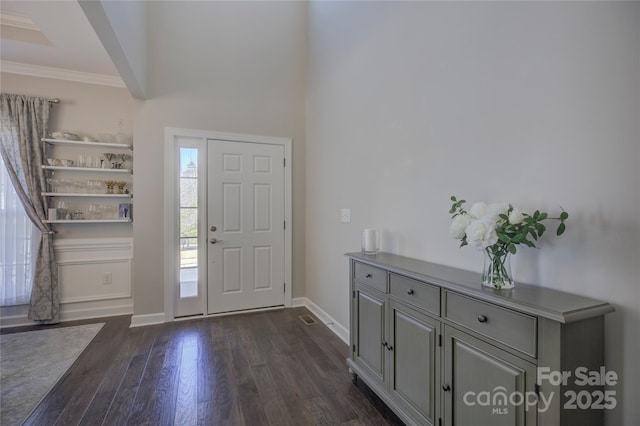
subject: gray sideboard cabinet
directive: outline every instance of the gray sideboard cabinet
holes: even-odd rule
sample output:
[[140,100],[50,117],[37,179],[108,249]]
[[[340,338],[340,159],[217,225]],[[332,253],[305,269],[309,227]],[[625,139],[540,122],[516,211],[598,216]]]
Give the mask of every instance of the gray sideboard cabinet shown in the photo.
[[[566,392],[603,391],[599,386],[577,386],[571,377],[564,383],[540,379],[538,372],[573,372],[580,367],[597,372],[604,363],[604,315],[614,310],[608,303],[540,287],[522,284],[510,291],[498,291],[480,287],[480,274],[387,253],[372,256],[349,252],[351,301],[350,306],[350,353],[347,363],[354,376],[362,379],[407,424],[445,426],[507,426],[602,425],[604,410],[564,409],[567,399]],[[546,402],[528,408],[525,397],[532,402],[537,398]]]

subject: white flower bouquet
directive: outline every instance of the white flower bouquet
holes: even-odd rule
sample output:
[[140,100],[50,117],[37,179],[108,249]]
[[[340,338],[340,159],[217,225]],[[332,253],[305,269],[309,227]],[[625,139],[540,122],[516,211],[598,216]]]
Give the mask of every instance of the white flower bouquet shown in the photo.
[[521,244],[531,247],[535,247],[535,241],[542,236],[546,229],[542,222],[546,220],[556,220],[560,222],[556,230],[556,235],[561,235],[565,230],[565,221],[568,217],[568,213],[564,211],[557,217],[552,218],[546,213],[536,210],[533,214],[529,214],[509,204],[487,204],[483,202],[475,202],[468,211],[463,207],[467,200],[459,200],[453,195],[450,199],[453,203],[449,211],[452,216],[450,234],[453,238],[461,240],[460,247],[471,245],[485,252],[485,266],[482,279],[483,284],[497,289],[512,288],[514,285],[509,266],[508,254],[515,254],[517,250],[516,246]]

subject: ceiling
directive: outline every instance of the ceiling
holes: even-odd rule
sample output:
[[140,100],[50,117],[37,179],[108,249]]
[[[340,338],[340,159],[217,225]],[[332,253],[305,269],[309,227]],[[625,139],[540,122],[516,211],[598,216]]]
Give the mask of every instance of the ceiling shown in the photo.
[[[110,85],[124,87],[117,70],[77,1],[40,1],[22,0],[18,1],[2,0],[0,4],[0,67],[1,71],[84,81],[101,80]],[[69,78],[60,77],[66,74]]]

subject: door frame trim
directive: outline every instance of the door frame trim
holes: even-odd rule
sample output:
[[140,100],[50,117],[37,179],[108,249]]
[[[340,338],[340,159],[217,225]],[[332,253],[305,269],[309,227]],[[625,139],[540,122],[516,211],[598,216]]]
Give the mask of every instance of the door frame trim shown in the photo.
[[[292,307],[292,224],[292,160],[291,151],[292,139],[288,138],[231,133],[194,129],[165,127],[164,160],[164,283],[164,311],[165,323],[174,321],[174,287],[178,269],[175,254],[175,248],[178,244],[177,236],[177,219],[175,206],[177,199],[174,171],[177,166],[178,159],[173,156],[176,138],[186,138],[199,139],[205,141],[211,139],[230,141],[279,145],[283,146],[286,165],[284,172],[284,189],[285,205],[284,210],[286,225],[285,230],[285,276],[284,307]],[[208,316],[205,310],[204,316]]]

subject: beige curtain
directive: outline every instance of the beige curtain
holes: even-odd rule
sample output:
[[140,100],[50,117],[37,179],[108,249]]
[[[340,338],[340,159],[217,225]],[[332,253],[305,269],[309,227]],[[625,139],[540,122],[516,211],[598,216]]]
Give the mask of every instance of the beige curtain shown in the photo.
[[57,269],[54,255],[52,234],[49,225],[45,223],[48,206],[46,198],[40,195],[46,189],[44,172],[41,167],[45,153],[44,143],[40,139],[46,136],[47,132],[50,105],[47,99],[3,93],[0,97],[0,152],[12,182],[28,216],[41,233],[41,239],[34,271],[34,276],[28,317],[32,320],[47,323],[59,322],[59,299]]

